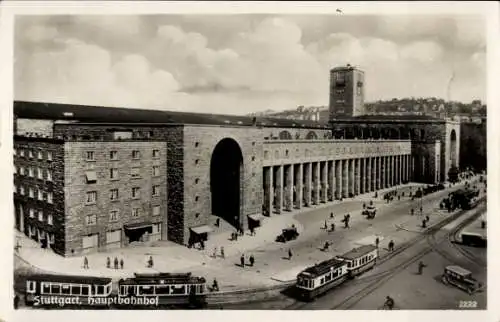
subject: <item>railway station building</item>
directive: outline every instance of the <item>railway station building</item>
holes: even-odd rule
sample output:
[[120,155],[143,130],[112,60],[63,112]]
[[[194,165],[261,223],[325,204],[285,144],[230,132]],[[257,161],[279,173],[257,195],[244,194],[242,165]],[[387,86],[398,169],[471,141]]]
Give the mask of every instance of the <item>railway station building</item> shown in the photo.
[[209,237],[217,217],[238,229],[257,225],[263,216],[276,216],[287,212],[410,182],[436,183],[444,181],[450,168],[458,165],[460,122],[421,116],[377,116],[364,114],[364,73],[357,68],[347,66],[331,70],[330,123],[324,124],[312,121],[176,112],[110,107],[14,101],[14,203],[16,228],[62,256],[68,256],[125,246],[136,241],[170,240],[180,244]]

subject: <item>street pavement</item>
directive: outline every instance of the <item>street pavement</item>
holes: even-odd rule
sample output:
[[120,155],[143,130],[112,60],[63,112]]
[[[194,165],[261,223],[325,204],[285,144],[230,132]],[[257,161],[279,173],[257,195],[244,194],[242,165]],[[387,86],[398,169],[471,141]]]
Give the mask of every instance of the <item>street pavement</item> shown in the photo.
[[[431,224],[446,215],[436,211],[437,204],[451,191],[461,187],[460,185],[424,197],[423,202],[410,200],[407,196],[411,186],[412,191],[416,191],[416,184],[403,187],[393,187],[385,191],[396,189],[400,192],[405,191],[405,197],[387,204],[382,198],[384,191],[378,191],[378,198],[374,198],[374,192],[354,198],[302,210],[266,218],[262,227],[258,228],[255,236],[246,235],[239,238],[237,242],[229,240],[229,232],[222,232],[209,238],[204,251],[194,249],[168,242],[160,242],[157,247],[128,247],[109,252],[102,252],[87,255],[91,269],[86,270],[82,269],[83,257],[64,258],[55,254],[50,250],[40,249],[36,244],[19,233],[19,241],[22,246],[17,254],[32,265],[52,273],[118,277],[130,276],[135,272],[182,272],[189,271],[194,274],[206,277],[210,284],[215,277],[222,291],[262,286],[278,285],[284,281],[293,279],[299,271],[310,265],[348,251],[362,244],[373,243],[378,236],[383,252],[390,240],[394,240],[396,247],[413,236],[416,232],[409,231],[412,225],[418,227],[417,215],[410,216],[410,208],[418,209],[422,205],[424,215],[429,214]],[[284,244],[273,241],[282,229],[295,224],[300,234],[298,239]],[[372,199],[377,208],[377,214],[374,220],[367,220],[361,213],[363,203],[368,204]],[[108,256],[113,260],[115,256],[125,260],[125,270],[106,269],[105,263]],[[335,232],[329,233],[322,228],[326,219],[330,221],[330,212],[334,212]],[[247,262],[250,255],[254,256],[256,261],[254,266],[239,267],[241,254]],[[345,213],[351,213],[350,228],[343,228],[342,219]],[[146,268],[146,262],[150,255],[154,257],[155,264],[153,269]],[[321,250],[326,240],[332,245],[328,251]],[[220,246],[225,248],[226,258],[220,258]],[[219,256],[211,257],[216,246]],[[292,258],[288,259],[288,249],[292,251]]]

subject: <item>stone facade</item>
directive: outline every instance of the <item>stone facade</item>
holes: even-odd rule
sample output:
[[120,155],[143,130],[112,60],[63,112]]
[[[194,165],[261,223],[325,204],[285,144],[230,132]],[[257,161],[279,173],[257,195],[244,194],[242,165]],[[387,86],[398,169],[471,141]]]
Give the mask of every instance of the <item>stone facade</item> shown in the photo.
[[[80,253],[88,250],[82,249],[82,236],[98,234],[98,248],[106,247],[106,232],[120,230],[122,245],[128,244],[122,227],[126,224],[134,224],[146,222],[154,224],[162,223],[163,236],[166,240],[167,196],[167,155],[166,142],[112,141],[91,141],[87,142],[66,142],[64,150],[65,154],[65,176],[64,185],[65,203],[67,211],[65,220],[66,248],[66,254]],[[86,195],[91,192],[96,192],[96,202],[88,202]],[[90,224],[86,222],[87,216],[96,216],[97,222]],[[135,186],[140,189],[137,197],[132,197],[132,190]],[[153,206],[160,206],[160,211],[158,215],[153,215]],[[116,189],[119,194],[112,200],[111,195],[111,189]],[[159,192],[157,196],[152,193],[153,186],[159,186]],[[117,219],[112,219],[110,215],[111,211],[117,211]],[[153,167],[159,167],[159,173],[153,174]],[[116,152],[116,157],[110,158],[111,151]],[[117,169],[112,178],[110,169]],[[96,180],[89,180],[89,176],[95,176]],[[133,158],[134,151],[138,151],[137,157]],[[138,213],[133,214],[133,209],[139,209]],[[88,157],[88,153],[93,153],[92,159]]]
[[[14,160],[15,171],[14,178],[15,191],[14,196],[14,208],[17,228],[24,233],[40,242],[42,237],[52,239],[49,243],[53,242],[52,246],[55,252],[65,254],[65,223],[64,180],[64,141],[52,139],[14,136],[14,147],[15,151]],[[33,192],[33,197],[29,196],[31,188]],[[38,191],[43,193],[39,199]],[[49,215],[52,219],[52,223],[49,223]],[[42,218],[38,217],[42,211]],[[38,175],[41,169],[41,177]],[[32,175],[29,174],[31,167]]]

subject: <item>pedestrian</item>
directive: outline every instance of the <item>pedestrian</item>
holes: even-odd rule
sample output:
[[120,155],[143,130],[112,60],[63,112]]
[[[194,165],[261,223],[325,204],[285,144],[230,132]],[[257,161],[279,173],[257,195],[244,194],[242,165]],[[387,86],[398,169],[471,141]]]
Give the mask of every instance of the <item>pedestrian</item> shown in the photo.
[[252,227],[250,229],[251,236],[254,236],[255,234],[255,229],[256,228]]
[[253,267],[254,265],[255,260],[253,255],[251,255],[249,259],[250,265],[251,266]]
[[154,264],[152,256],[150,256],[148,262],[148,267],[151,268],[155,265]]
[[346,217],[346,219],[344,223],[345,223],[345,228],[349,228],[349,217]]
[[389,296],[387,296],[386,299],[386,301],[384,305],[386,307],[390,310],[392,310],[394,306],[394,300]]
[[214,247],[213,256],[215,259],[216,257],[217,251],[217,247]]
[[215,291],[219,291],[218,283],[216,279],[214,278],[212,286],[212,290]]
[[324,251],[328,250],[329,246],[329,245],[328,241],[326,241],[323,248]]
[[398,201],[402,200],[401,199],[401,196],[399,194],[398,196]]
[[379,237],[376,237],[375,243],[377,248],[379,247],[379,241],[380,243]]
[[414,215],[414,210],[415,209],[411,208],[410,213],[412,215]]
[[244,236],[244,232],[243,228],[240,228],[240,236]]
[[216,227],[220,227],[220,218],[217,218],[216,221],[215,225]]
[[288,251],[288,259],[291,260],[292,258],[292,252],[290,248]]
[[201,250],[204,250],[205,249],[205,245],[203,240],[200,241],[200,246]]
[[221,245],[220,252],[221,256],[224,260],[225,256],[224,247],[222,246]]
[[109,269],[111,264],[110,257],[107,257],[106,263],[106,267]]
[[327,226],[327,222],[325,219],[324,226],[325,231],[328,227]]
[[19,297],[17,294],[15,294],[14,299],[14,309],[18,309],[19,305],[20,298]]
[[85,255],[84,260],[84,267],[82,268],[86,269],[89,269],[89,265],[87,257]]
[[118,266],[119,262],[117,257],[115,257],[114,260],[114,268],[117,269],[118,269]]
[[124,261],[122,257],[120,260],[120,268],[123,269],[124,267]]
[[423,268],[427,266],[428,265],[425,265],[421,260],[418,264],[418,275],[422,275],[423,271]]
[[331,225],[331,232],[334,232],[335,230],[335,225],[333,222]]
[[331,211],[330,218],[332,218],[333,220],[334,216],[333,211],[332,213]]
[[389,251],[391,251],[391,253],[394,249],[394,241],[392,240],[391,239],[388,245]]
[[241,267],[244,267],[245,265],[245,259],[243,253],[240,258],[240,263]]
[[427,222],[429,222],[430,218],[427,214],[426,217],[427,218],[425,218]]
[[426,228],[426,221],[424,218],[422,221],[422,228]]

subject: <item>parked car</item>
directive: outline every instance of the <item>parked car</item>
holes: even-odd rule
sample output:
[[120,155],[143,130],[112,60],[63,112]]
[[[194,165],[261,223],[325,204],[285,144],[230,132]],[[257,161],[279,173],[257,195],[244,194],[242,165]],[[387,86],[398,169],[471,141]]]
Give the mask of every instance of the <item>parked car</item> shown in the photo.
[[472,273],[469,271],[459,266],[452,265],[445,267],[444,272],[442,276],[442,282],[447,285],[449,284],[461,289],[471,294],[475,292],[482,287],[482,284],[472,277]]
[[283,229],[281,234],[277,236],[276,241],[279,242],[285,243],[285,242],[296,239],[299,235],[299,234],[296,228],[294,227],[289,228]]

